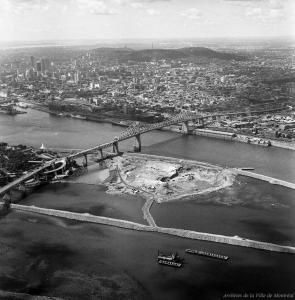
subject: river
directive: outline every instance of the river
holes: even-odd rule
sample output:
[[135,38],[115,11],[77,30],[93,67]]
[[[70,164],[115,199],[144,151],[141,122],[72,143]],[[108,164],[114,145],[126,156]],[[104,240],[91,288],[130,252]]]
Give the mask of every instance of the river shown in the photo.
[[[197,136],[185,136],[178,133],[159,131],[154,131],[142,135],[143,152],[167,156],[191,159],[208,162],[224,166],[237,167],[254,167],[256,172],[269,176],[292,182],[295,182],[295,151],[272,147],[267,148],[260,146],[203,137]],[[5,141],[12,144],[17,144],[21,143],[38,147],[43,143],[48,147],[83,149],[95,145],[111,140],[123,131],[125,127],[115,126],[110,124],[90,122],[83,120],[53,116],[43,112],[29,109],[27,114],[15,115],[17,116],[0,115],[0,141]],[[128,140],[120,143],[120,150],[132,150],[134,141]]]
[[[195,241],[152,233],[144,233],[98,225],[70,221],[27,213],[14,212],[0,219],[0,289],[25,293],[38,294],[75,299],[205,299],[221,299],[225,293],[294,293],[295,266],[293,257],[286,254],[273,253],[233,246]],[[287,244],[294,244],[294,191],[245,177],[238,177],[235,185],[225,190],[199,197],[190,201],[168,203],[152,206],[152,212],[158,225],[190,228],[196,230],[236,235]],[[225,166],[241,166],[254,167],[256,172],[289,181],[295,182],[294,160],[295,152],[272,147],[268,148],[195,136],[183,136],[172,132],[156,131],[142,135],[143,152],[198,160]],[[83,148],[105,142],[120,134],[125,128],[75,119],[55,117],[43,112],[28,110],[27,114],[14,116],[0,115],[0,140],[13,144],[21,143],[39,147],[43,142],[47,147],[70,148]],[[75,211],[86,212],[144,222],[140,215],[141,198],[135,205],[136,197],[106,195],[103,188],[80,184],[76,185],[69,184],[44,187],[24,200],[28,204],[61,208],[70,208]],[[158,249],[165,251],[177,251],[186,258],[184,267],[178,270],[160,266],[155,261]],[[212,251],[231,256],[227,262],[183,254],[187,247]],[[122,150],[132,150],[133,141],[127,141],[119,145]]]

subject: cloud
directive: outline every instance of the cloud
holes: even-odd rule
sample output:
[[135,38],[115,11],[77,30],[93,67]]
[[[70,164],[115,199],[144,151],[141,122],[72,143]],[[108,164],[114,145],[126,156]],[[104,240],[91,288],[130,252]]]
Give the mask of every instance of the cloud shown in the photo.
[[283,21],[285,16],[289,13],[290,9],[288,8],[290,5],[290,0],[221,0],[236,5],[243,7],[242,15],[248,19],[266,23]]
[[151,9],[146,9],[147,14],[151,15],[152,16],[159,15],[159,11],[158,11],[154,9],[153,9],[149,8]]
[[80,9],[90,12],[91,14],[98,15],[113,15],[118,14],[118,12],[109,8],[105,3],[104,1],[98,0],[77,0],[78,5]]
[[272,22],[277,21],[275,22],[282,21],[284,18],[284,11],[281,9],[267,8],[255,7],[253,8],[248,8],[245,12],[245,16],[262,22]]
[[198,20],[202,18],[203,17],[203,13],[198,9],[194,8],[189,8],[191,9],[188,9],[182,12],[181,15],[187,18],[193,19],[197,19]]
[[145,8],[145,5],[143,3],[137,2],[132,2],[131,4],[130,2],[130,6],[137,9],[141,9]]
[[133,7],[137,5],[140,6],[144,6],[145,4],[165,2],[169,2],[173,0],[114,0],[114,2],[120,5],[131,5]]
[[[37,0],[0,0],[0,13],[4,14],[8,13],[9,14],[21,14],[34,10],[45,11],[49,9],[50,5],[51,4],[49,0],[43,0],[45,1]],[[54,0],[50,1],[54,3]]]

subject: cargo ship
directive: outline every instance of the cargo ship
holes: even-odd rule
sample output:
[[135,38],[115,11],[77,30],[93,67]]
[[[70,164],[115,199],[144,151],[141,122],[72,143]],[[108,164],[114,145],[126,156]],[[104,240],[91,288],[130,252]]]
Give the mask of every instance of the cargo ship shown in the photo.
[[173,267],[177,267],[178,268],[182,267],[182,260],[178,255],[177,253],[173,253],[169,255],[165,255],[161,253],[158,252],[157,260],[158,264],[165,265]]
[[199,256],[204,256],[208,257],[213,258],[224,260],[228,260],[230,258],[227,256],[215,253],[206,252],[206,251],[190,249],[186,249],[185,252],[190,254],[201,255]]

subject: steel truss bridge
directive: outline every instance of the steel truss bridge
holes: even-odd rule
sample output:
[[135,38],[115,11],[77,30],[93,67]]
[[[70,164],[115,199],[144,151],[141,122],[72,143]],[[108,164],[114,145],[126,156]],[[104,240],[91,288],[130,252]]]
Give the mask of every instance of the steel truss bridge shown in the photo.
[[[141,144],[140,135],[151,131],[177,124],[183,124],[183,132],[188,134],[190,131],[188,124],[191,121],[197,121],[204,125],[205,120],[213,121],[226,116],[241,116],[255,113],[260,114],[266,111],[247,112],[243,111],[244,112],[227,113],[203,115],[185,111],[162,122],[150,124],[135,122],[113,140],[109,142],[92,147],[58,159],[54,159],[45,163],[41,166],[26,174],[1,188],[0,189],[0,196],[8,192],[12,189],[15,188],[28,180],[42,174],[49,173],[48,168],[53,168],[57,165],[66,162],[84,156],[87,164],[87,155],[100,152],[102,160],[109,157],[104,157],[103,150],[112,147],[114,153],[119,153],[118,143],[125,140],[135,137],[137,142],[137,151],[141,151]],[[56,168],[55,171],[61,168]]]

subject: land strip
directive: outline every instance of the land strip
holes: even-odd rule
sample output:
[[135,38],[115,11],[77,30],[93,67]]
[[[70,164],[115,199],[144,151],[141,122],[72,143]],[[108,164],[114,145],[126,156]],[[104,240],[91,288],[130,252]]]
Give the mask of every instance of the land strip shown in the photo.
[[233,169],[234,173],[235,171],[237,175],[241,175],[254,178],[257,179],[269,182],[270,184],[274,184],[283,186],[291,189],[295,189],[295,183],[293,183],[286,181],[278,179],[264,175],[251,172],[240,169]]
[[150,209],[154,201],[154,195],[151,193],[140,188],[136,187],[133,186],[127,183],[122,177],[117,167],[117,173],[122,183],[128,187],[132,189],[135,189],[141,192],[145,193],[149,195],[149,197],[147,197],[145,203],[142,208],[143,214],[144,219],[147,221],[150,226],[155,227],[157,226],[150,212]]
[[270,243],[246,239],[234,235],[234,237],[194,231],[172,228],[154,227],[133,222],[105,217],[91,215],[87,213],[77,213],[66,211],[52,209],[42,208],[34,206],[30,206],[14,204],[11,204],[11,208],[18,211],[34,213],[50,216],[76,220],[80,221],[112,226],[127,229],[150,232],[155,232],[191,239],[213,242],[221,243],[264,250],[277,252],[281,252],[295,254],[295,247],[290,246],[286,246]]

